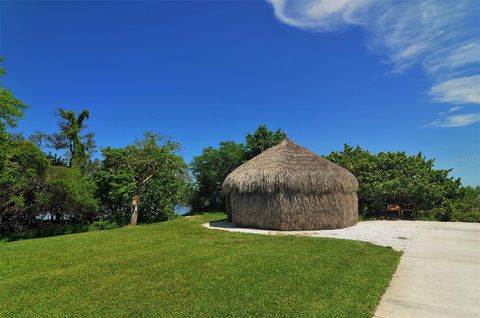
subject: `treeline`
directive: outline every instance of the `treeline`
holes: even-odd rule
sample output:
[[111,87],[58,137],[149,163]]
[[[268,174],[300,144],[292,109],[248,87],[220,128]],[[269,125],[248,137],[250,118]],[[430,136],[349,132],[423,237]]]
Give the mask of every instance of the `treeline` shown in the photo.
[[[88,117],[88,112],[84,111],[78,117],[71,111],[59,110],[59,131],[49,134],[38,132],[27,139],[20,135],[14,135],[6,133],[5,126],[14,127],[22,112],[16,112],[15,117],[3,110],[21,110],[21,102],[17,100],[14,104],[1,104],[2,112],[2,140],[0,168],[0,231],[3,236],[18,233],[35,236],[40,235],[45,232],[85,230],[84,225],[92,224],[97,228],[113,227],[127,224],[136,225],[138,221],[145,223],[166,220],[174,215],[174,207],[181,203],[186,203],[187,193],[191,192],[192,184],[187,165],[178,154],[179,145],[168,138],[162,137],[150,132],[145,133],[143,138],[123,148],[101,147],[101,159],[93,159],[95,145],[93,134],[81,134],[85,127],[84,122]],[[41,233],[27,234],[31,231]],[[9,114],[7,122],[5,114]]]
[[427,159],[420,153],[412,156],[402,152],[382,152],[373,154],[359,146],[353,147],[349,145],[345,145],[342,151],[330,153],[326,158],[346,168],[355,175],[359,183],[358,197],[359,201],[359,214],[366,218],[373,218],[379,216],[386,208],[387,204],[397,204],[403,207],[412,207],[415,211],[411,217],[417,219],[427,220],[448,221],[480,222],[480,187],[463,187],[460,178],[455,179],[448,174],[453,170],[434,169],[435,159]]
[[[56,131],[48,133],[38,131],[28,137],[8,132],[8,128],[16,127],[27,107],[6,88],[0,87],[0,237],[32,237],[88,230],[88,226],[101,229],[131,224],[157,222],[175,217],[175,208],[179,205],[191,206],[194,211],[224,211],[224,200],[220,191],[223,181],[230,172],[241,164],[282,141],[286,134],[280,129],[272,131],[262,124],[252,133],[247,133],[244,144],[231,141],[220,142],[219,147],[206,147],[188,166],[179,154],[179,144],[168,138],[147,131],[142,138],[123,148],[101,147],[99,157],[93,156],[98,151],[93,133],[87,131],[86,124],[91,114],[85,110],[78,114],[60,108],[57,113],[58,125]],[[423,219],[480,222],[480,188],[462,187],[460,180],[449,176],[450,170],[439,170],[434,168],[434,160],[428,160],[421,154],[410,156],[403,152],[389,152],[373,154],[359,147],[345,146],[342,151],[333,152],[325,157],[349,170],[357,177],[360,187],[358,194],[360,215],[365,218],[376,217],[391,203],[414,206],[416,210],[414,218]],[[0,67],[0,78],[5,72]]]
[[[179,144],[168,138],[147,131],[142,138],[123,148],[104,147],[100,149],[101,158],[93,157],[97,150],[93,133],[86,131],[86,124],[90,115],[86,109],[77,115],[72,111],[58,109],[58,130],[48,133],[38,131],[27,138],[20,134],[9,133],[7,129],[16,127],[28,107],[5,88],[0,87],[0,237],[17,238],[43,236],[88,230],[89,226],[100,228],[109,228],[128,224],[135,225],[139,222],[146,223],[167,220],[175,215],[175,207],[179,204],[187,204],[193,186],[187,165],[178,153]],[[4,76],[4,70],[0,67],[0,76]]]

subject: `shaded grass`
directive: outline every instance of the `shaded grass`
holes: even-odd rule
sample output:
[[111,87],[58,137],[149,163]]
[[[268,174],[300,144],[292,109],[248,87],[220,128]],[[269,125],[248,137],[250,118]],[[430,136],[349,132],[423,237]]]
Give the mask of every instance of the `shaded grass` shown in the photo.
[[199,225],[208,221],[223,219],[226,215],[218,213],[177,219],[158,224],[76,234],[0,244],[0,316],[11,317],[37,316],[46,317],[153,317],[371,317],[397,265],[400,254],[391,249],[360,242],[332,239],[285,236],[269,236],[208,230]]
[[0,235],[0,242],[10,242],[20,240],[46,237],[62,235],[85,232],[89,231],[90,229],[88,224],[71,224],[67,225],[61,224],[46,223],[44,224],[40,224],[34,229],[28,230],[21,232]]

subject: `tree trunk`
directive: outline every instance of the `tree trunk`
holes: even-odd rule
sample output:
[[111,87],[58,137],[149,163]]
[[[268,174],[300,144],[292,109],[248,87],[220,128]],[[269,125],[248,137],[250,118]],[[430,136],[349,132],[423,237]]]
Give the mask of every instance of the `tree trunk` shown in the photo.
[[136,193],[138,194],[135,194],[132,200],[131,207],[131,219],[129,225],[133,226],[137,225],[138,213],[138,208],[140,201],[140,194]]

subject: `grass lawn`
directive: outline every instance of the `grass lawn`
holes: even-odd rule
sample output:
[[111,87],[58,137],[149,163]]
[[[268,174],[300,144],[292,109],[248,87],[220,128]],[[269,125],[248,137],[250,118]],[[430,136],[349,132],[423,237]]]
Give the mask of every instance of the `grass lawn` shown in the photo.
[[207,221],[223,219],[226,215],[218,213],[179,219],[157,224],[5,243],[0,243],[0,317],[153,317],[353,317],[371,317],[396,268],[401,254],[390,249],[361,242],[320,238],[257,235],[210,230],[199,226]]

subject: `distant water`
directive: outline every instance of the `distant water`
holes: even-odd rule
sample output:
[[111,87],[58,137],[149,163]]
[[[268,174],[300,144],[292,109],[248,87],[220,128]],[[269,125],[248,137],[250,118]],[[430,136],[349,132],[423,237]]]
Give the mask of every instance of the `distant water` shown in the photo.
[[191,207],[190,206],[178,205],[176,207],[175,205],[174,212],[178,215],[184,215],[190,212],[191,211]]

